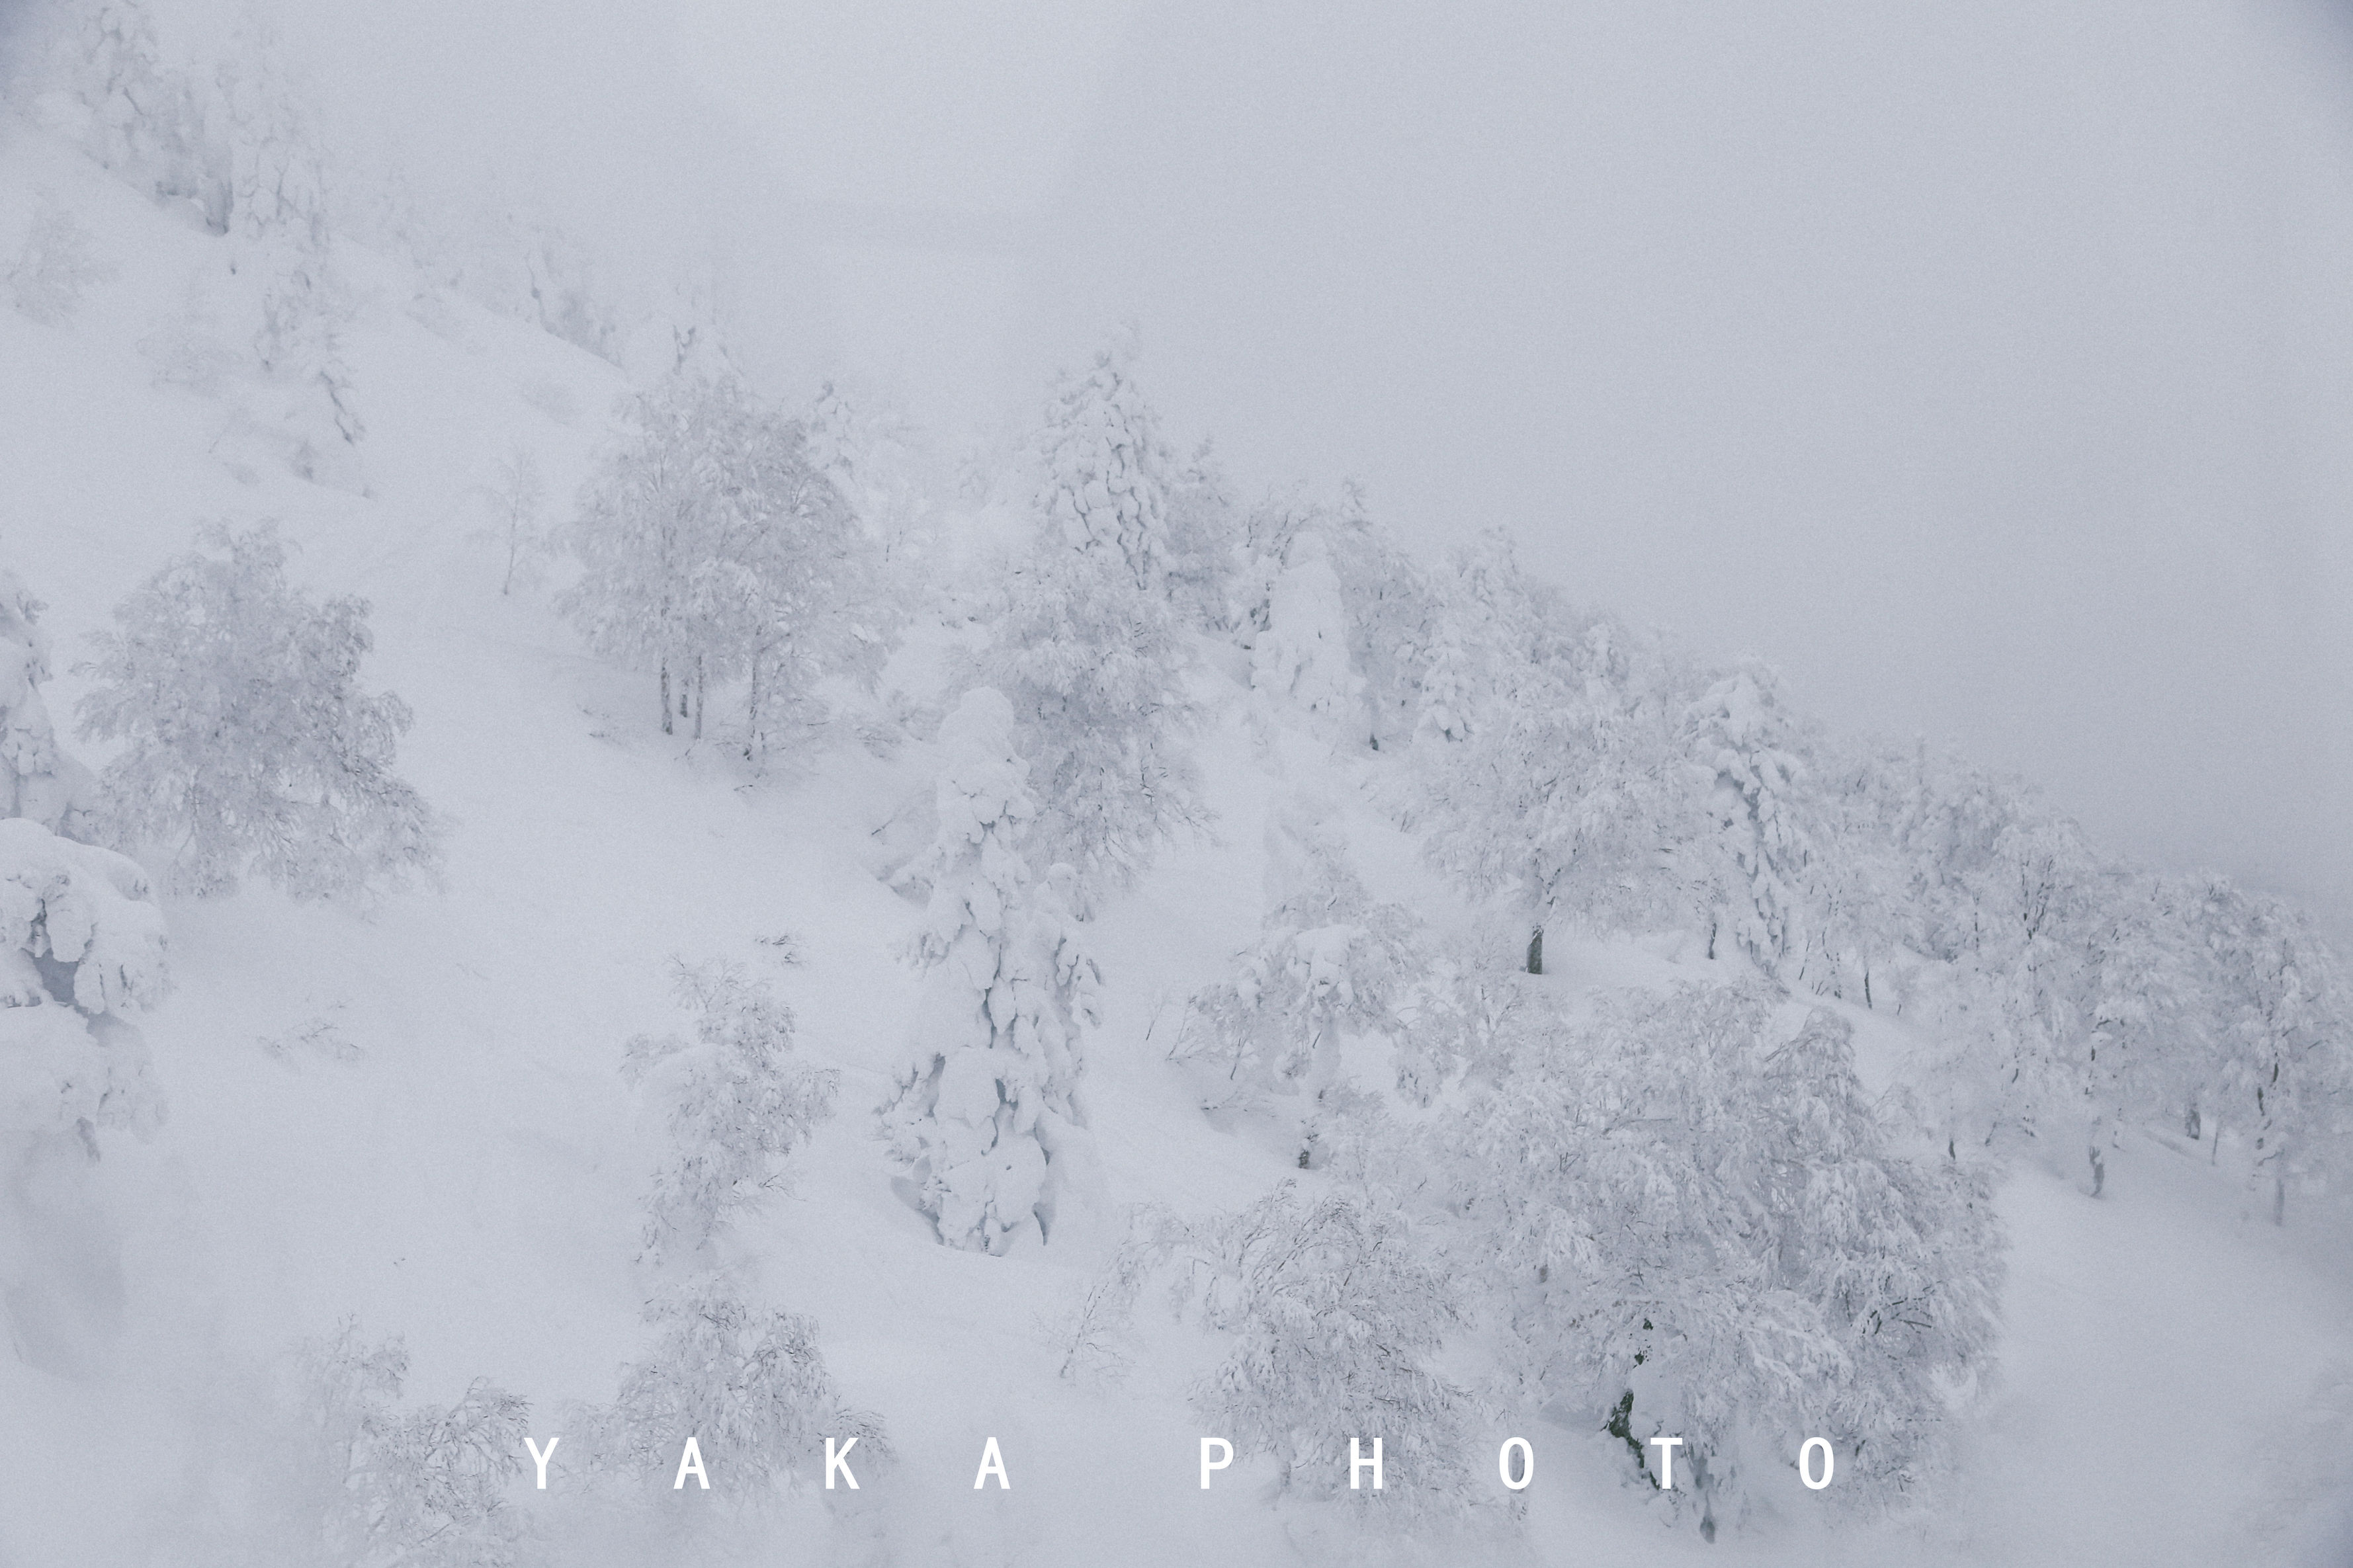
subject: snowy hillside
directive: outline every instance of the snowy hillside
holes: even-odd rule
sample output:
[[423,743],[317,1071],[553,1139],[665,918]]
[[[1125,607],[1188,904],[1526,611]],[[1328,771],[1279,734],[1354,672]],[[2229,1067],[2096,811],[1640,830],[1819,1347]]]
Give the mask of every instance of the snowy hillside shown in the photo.
[[[2353,1560],[2353,1233],[2344,1203],[2348,1039],[2315,971],[2293,1107],[2218,1017],[2224,894],[2109,865],[2021,791],[1940,760],[1838,749],[1757,669],[1711,671],[1514,575],[1504,549],[1415,563],[1345,505],[1247,507],[1142,443],[1151,413],[1116,352],[1039,397],[1046,435],[963,488],[915,479],[894,513],[871,432],[799,410],[787,451],[744,436],[743,473],[660,462],[763,407],[681,341],[673,378],[654,382],[353,239],[223,233],[100,165],[71,101],[0,111],[0,261],[28,256],[0,321],[0,561],[39,602],[57,742],[95,772],[87,828],[26,834],[70,857],[111,842],[144,866],[168,938],[169,994],[80,1007],[106,1052],[136,1017],[160,1122],[9,1121],[0,1264],[15,1354],[0,1356],[0,1564],[1607,1562],[2318,1564]],[[199,895],[169,834],[119,831],[135,740],[76,731],[144,634],[112,614],[171,561],[274,519],[295,589],[368,601],[358,687],[406,703],[393,768],[436,815],[432,845],[365,860],[360,887],[299,900],[254,860],[235,889]],[[681,573],[723,615],[783,582],[737,668],[632,654],[642,497],[692,493],[791,558]],[[2010,812],[2041,867],[2052,936],[1940,950],[1934,882]],[[0,1101],[48,1093],[30,1037],[0,1032]],[[1347,1441],[1387,1421],[1384,1497],[1349,1493]],[[1792,1422],[1832,1435],[1841,1478],[1816,1492],[1797,1477]],[[1609,1312],[1647,1289],[1679,1311],[1673,1334]],[[825,1488],[825,1439],[855,1436],[856,1490]],[[225,721],[195,747],[221,772],[257,742]],[[1915,1322],[1903,1300],[1838,1312],[1904,1278],[1938,1304]],[[1506,1437],[1530,1444],[1535,1482],[1508,1490],[1494,1466]],[[1662,1491],[1651,1436],[1683,1433],[1681,1486]],[[512,522],[561,546],[509,576]],[[712,1485],[671,1486],[691,1436]],[[993,1440],[1010,1489],[973,1481]],[[1234,1455],[1203,1489],[1204,1437]]]

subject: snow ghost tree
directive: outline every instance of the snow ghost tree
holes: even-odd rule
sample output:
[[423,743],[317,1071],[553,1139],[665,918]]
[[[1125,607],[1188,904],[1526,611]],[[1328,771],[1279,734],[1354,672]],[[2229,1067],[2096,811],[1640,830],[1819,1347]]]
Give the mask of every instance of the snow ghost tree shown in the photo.
[[36,821],[15,817],[0,826],[0,1313],[18,1354],[29,1363],[68,1375],[90,1375],[121,1303],[119,1266],[110,1228],[93,1213],[77,1168],[99,1157],[99,1131],[126,1128],[143,1137],[162,1120],[162,1100],[149,1076],[149,1054],[134,1020],[161,998],[166,984],[164,925],[138,866],[111,851],[58,837]]
[[1196,714],[1183,687],[1188,655],[1174,610],[1166,572],[1167,458],[1121,356],[1105,353],[1087,376],[1070,378],[1059,391],[1037,445],[1042,472],[1035,500],[1039,529],[1032,553],[1018,569],[984,664],[985,675],[1012,706],[1022,751],[1032,762],[1041,862],[1070,861],[1082,902],[1130,879],[1161,843],[1201,821],[1198,779],[1185,743]]
[[911,1166],[921,1206],[950,1246],[1002,1253],[1020,1233],[1051,1229],[1061,1160],[1083,1118],[1078,1094],[1082,1032],[1096,1023],[1096,967],[1082,950],[1060,886],[1069,879],[1066,867],[1039,880],[1023,858],[1023,840],[1036,814],[1024,763],[1014,749],[1012,710],[1001,694],[983,687],[967,693],[942,727],[943,765],[936,788],[939,836],[923,868],[932,888],[924,926],[912,951],[928,975],[919,1015],[917,1055],[881,1111],[893,1153]]
[[78,706],[82,734],[124,742],[100,777],[103,814],[116,838],[168,850],[168,882],[197,896],[233,890],[246,873],[258,872],[300,899],[344,894],[437,866],[438,829],[428,805],[391,767],[411,713],[396,694],[369,695],[357,686],[358,665],[373,645],[366,601],[346,595],[318,604],[285,580],[286,548],[269,524],[236,535],[215,524],[201,537],[218,555],[200,550],[170,561],[113,612],[117,629],[95,637],[99,658],[77,668],[97,683]]
[[87,769],[61,751],[38,686],[50,675],[48,639],[37,624],[44,606],[12,573],[0,568],[0,816],[26,818],[69,838],[89,841],[94,837],[95,781]]
[[839,671],[871,681],[890,645],[874,578],[873,549],[833,484],[809,459],[802,427],[760,405],[736,377],[681,374],[633,400],[630,437],[591,482],[573,533],[584,575],[558,602],[597,651],[657,673],[661,730],[686,717],[700,739],[709,683],[744,680],[744,750],[754,761],[765,756],[775,734],[814,702],[809,689],[820,676]]
[[31,320],[47,325],[62,325],[70,320],[85,289],[112,279],[115,271],[94,252],[89,233],[54,196],[45,193],[24,245],[5,275],[15,307]]
[[700,1253],[734,1213],[787,1184],[785,1163],[831,1111],[839,1074],[808,1068],[791,1059],[793,1018],[789,1010],[733,965],[680,965],[675,973],[680,1001],[697,1014],[695,1041],[640,1036],[629,1044],[623,1071],[658,1100],[672,1148],[649,1194],[642,1245],[650,1258]]
[[1697,1503],[1705,1529],[1754,1494],[1750,1477],[1790,1463],[1806,1436],[1827,1436],[1837,1450],[1841,1501],[1886,1507],[1930,1483],[1946,1458],[1951,1395],[1989,1371],[2001,1264],[1987,1177],[1977,1166],[1902,1154],[1859,1086],[1846,1023],[1814,1010],[1792,1037],[1776,1022],[1777,994],[1757,983],[1606,998],[1590,1025],[1574,1026],[1524,1008],[1492,1079],[1454,1111],[1447,1137],[1459,1173],[1454,1206],[1478,1235],[1525,1394],[1534,1405],[1557,1401],[1644,1453],[1653,1434],[1683,1436],[1677,1501]]

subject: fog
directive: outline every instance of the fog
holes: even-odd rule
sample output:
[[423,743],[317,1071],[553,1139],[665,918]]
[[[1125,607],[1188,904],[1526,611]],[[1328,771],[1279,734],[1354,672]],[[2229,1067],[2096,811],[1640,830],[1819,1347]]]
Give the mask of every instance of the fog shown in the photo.
[[1145,379],[1181,443],[1211,434],[1244,490],[1360,479],[1377,514],[1425,550],[1506,524],[1532,563],[1585,600],[1669,629],[1710,655],[1757,654],[1781,667],[1803,702],[1843,730],[1928,734],[2040,781],[2107,845],[2170,865],[2212,864],[2344,912],[2353,899],[2353,61],[2340,17],[2295,0],[1983,4],[1385,6],[895,4],[470,6],[427,0],[397,15],[321,5],[288,17],[344,119],[444,179],[502,171],[616,252],[720,259],[749,357],[784,391],[834,375],[888,389],[945,436],[1024,418],[1047,374],[1124,322],[1141,333]]

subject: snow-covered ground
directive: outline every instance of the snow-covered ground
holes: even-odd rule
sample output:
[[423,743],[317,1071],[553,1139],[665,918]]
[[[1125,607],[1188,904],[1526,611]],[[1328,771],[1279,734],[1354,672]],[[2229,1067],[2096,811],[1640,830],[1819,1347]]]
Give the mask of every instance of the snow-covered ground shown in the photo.
[[[111,1138],[92,1180],[121,1255],[121,1323],[103,1368],[75,1383],[0,1356],[0,1563],[10,1566],[259,1562],[230,1543],[267,1511],[288,1408],[285,1353],[349,1318],[410,1348],[412,1397],[447,1403],[484,1375],[532,1400],[534,1433],[561,1432],[565,1403],[610,1400],[617,1365],[644,1352],[636,1206],[657,1144],[617,1068],[631,1036],[681,1029],[668,961],[731,958],[770,982],[798,1016],[801,1057],[841,1072],[840,1109],[797,1159],[797,1188],[754,1213],[731,1243],[755,1294],[814,1317],[844,1396],[883,1418],[896,1456],[854,1495],[809,1491],[701,1545],[697,1561],[1097,1563],[1348,1561],[1377,1550],[1305,1508],[1272,1508],[1247,1462],[1207,1495],[1194,1480],[1200,1426],[1182,1390],[1207,1353],[1177,1338],[1122,1384],[1064,1383],[1044,1329],[1109,1253],[1125,1205],[1230,1210],[1294,1174],[1287,1150],[1212,1122],[1165,1057],[1178,1010],[1258,928],[1268,813],[1304,790],[1337,802],[1367,881],[1440,924],[1466,917],[1367,793],[1366,764],[1285,725],[1214,663],[1195,679],[1212,716],[1200,747],[1215,836],[1165,856],[1142,886],[1091,922],[1107,1014],[1088,1051],[1096,1193],[1054,1243],[994,1258],[944,1248],[894,1188],[870,1116],[903,1058],[918,982],[898,956],[922,910],[886,885],[888,820],[928,792],[934,756],[919,739],[880,756],[849,734],[756,785],[725,759],[650,732],[649,681],[591,658],[538,592],[502,596],[481,487],[517,442],[535,451],[558,498],[584,479],[622,380],[607,363],[456,300],[417,308],[418,281],[375,256],[343,255],[361,307],[345,347],[367,422],[360,493],[298,479],[235,412],[253,395],[161,386],[141,345],[202,276],[227,291],[223,243],[161,211],[37,128],[0,114],[0,252],[12,252],[45,190],[68,205],[116,270],[63,326],[0,309],[0,554],[43,597],[62,667],[131,588],[210,519],[280,519],[306,586],[372,599],[376,646],[364,676],[415,709],[401,770],[452,821],[444,885],[355,907],[294,904],[269,888],[169,906],[175,994],[146,1024],[170,1119],[151,1142]],[[1522,1532],[1457,1548],[1448,1561],[2209,1564],[2353,1563],[2353,1225],[2312,1209],[2276,1230],[2204,1149],[2137,1135],[2095,1202],[2075,1177],[2021,1163],[2000,1190],[2011,1245],[1998,1391],[1966,1436],[1961,1479],[1933,1523],[1817,1530],[1802,1510],[1708,1544],[1665,1519],[1597,1456],[1598,1434],[1532,1429],[1543,1466]],[[566,1520],[569,1497],[517,1496],[567,1563],[656,1563],[674,1522]],[[1546,985],[1645,984],[1704,967],[1641,946],[1556,942]],[[1911,1045],[1896,1026],[1858,1012],[1866,1073],[1896,1073]],[[1001,1443],[1014,1489],[972,1489],[987,1436]],[[918,683],[939,638],[918,631],[895,673]],[[61,668],[48,698],[62,717],[83,684]]]

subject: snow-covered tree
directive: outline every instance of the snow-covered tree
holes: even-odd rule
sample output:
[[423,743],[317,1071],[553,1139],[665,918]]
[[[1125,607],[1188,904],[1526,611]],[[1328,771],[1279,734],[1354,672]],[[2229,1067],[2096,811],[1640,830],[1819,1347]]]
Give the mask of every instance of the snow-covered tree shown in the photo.
[[712,682],[744,679],[746,751],[764,756],[778,726],[795,718],[818,677],[836,670],[870,678],[888,647],[886,618],[872,585],[870,545],[830,481],[808,461],[801,426],[760,405],[735,377],[681,374],[632,401],[630,437],[591,483],[573,533],[585,574],[558,602],[598,651],[657,671],[663,732],[683,717],[702,735],[705,691]]
[[792,1058],[794,1017],[764,984],[749,979],[736,965],[679,963],[674,971],[679,1000],[696,1016],[694,1040],[641,1036],[629,1042],[623,1071],[655,1100],[671,1147],[652,1181],[641,1237],[646,1255],[654,1258],[700,1253],[736,1213],[756,1203],[769,1190],[789,1190],[786,1161],[831,1111],[839,1073],[807,1068]]
[[[1402,905],[1375,901],[1348,862],[1345,841],[1325,826],[1286,825],[1279,817],[1268,834],[1278,858],[1296,862],[1270,874],[1281,889],[1263,918],[1258,941],[1241,954],[1233,974],[1192,997],[1174,1056],[1193,1064],[1209,1104],[1224,1105],[1306,1087],[1318,1093],[1335,1081],[1345,1037],[1396,1038],[1404,1031],[1400,1008],[1420,966],[1415,949],[1416,921]],[[1285,839],[1297,846],[1293,856],[1280,855]]]
[[655,1484],[669,1492],[685,1438],[695,1437],[714,1494],[741,1503],[754,1500],[777,1483],[795,1487],[815,1475],[826,1438],[862,1444],[860,1454],[886,1458],[889,1451],[879,1417],[844,1405],[817,1343],[818,1325],[807,1317],[747,1303],[717,1276],[702,1275],[652,1300],[644,1313],[660,1336],[648,1359],[624,1366],[616,1404],[595,1413],[589,1441],[595,1469],[619,1480]]
[[2220,879],[2208,879],[2196,889],[2191,921],[2208,961],[2199,1011],[2211,1036],[2213,1120],[2236,1125],[2253,1145],[2252,1180],[2268,1190],[2274,1221],[2284,1224],[2288,1189],[2308,1175],[2326,1172],[2353,1119],[2353,992],[2340,965],[2302,915],[2274,896],[2246,893]]
[[25,241],[5,276],[15,308],[36,322],[60,326],[70,320],[87,289],[112,279],[115,269],[96,254],[90,233],[53,195],[44,192]]
[[1809,758],[1815,742],[1789,710],[1774,671],[1751,663],[1717,680],[1683,713],[1681,742],[1695,787],[1694,832],[1672,851],[1707,937],[1707,955],[1713,959],[1726,942],[1753,960],[1765,973],[1796,982],[1819,944],[1816,889],[1826,859]]
[[1064,374],[1056,386],[1036,446],[1039,477],[1035,507],[1048,531],[1071,551],[1109,553],[1118,559],[1137,587],[1165,599],[1168,564],[1168,510],[1177,465],[1159,437],[1156,419],[1133,380],[1133,351],[1124,344],[1099,351],[1086,372]]
[[403,1405],[399,1399],[409,1364],[405,1344],[397,1336],[373,1346],[361,1342],[354,1323],[346,1321],[332,1341],[307,1346],[303,1437],[294,1461],[313,1484],[309,1500],[320,1510],[314,1548],[328,1561],[355,1568],[504,1568],[520,1561],[524,1525],[503,1494],[526,1468],[527,1405],[522,1398],[478,1378],[451,1407]]
[[493,517],[491,536],[502,559],[501,595],[511,595],[519,583],[528,586],[535,579],[553,542],[544,515],[545,488],[537,459],[528,446],[517,443],[499,466],[494,480],[483,489]]
[[966,694],[941,728],[943,763],[936,788],[939,837],[918,873],[930,882],[929,910],[912,953],[928,974],[919,1017],[916,1055],[881,1112],[893,1154],[910,1165],[925,1212],[949,1245],[999,1253],[1030,1226],[1050,1230],[1057,1198],[1056,1164],[1083,1118],[1078,1097],[1082,1031],[1097,1023],[1095,966],[1082,948],[1061,889],[1068,868],[1037,879],[1021,852],[1036,810],[1015,744],[1012,710],[999,692],[982,687]]
[[[1410,1513],[1457,1508],[1471,1495],[1468,1433],[1473,1401],[1437,1368],[1450,1334],[1465,1321],[1464,1300],[1455,1280],[1394,1205],[1374,1194],[1335,1193],[1309,1199],[1290,1181],[1239,1212],[1188,1225],[1170,1223],[1161,1233],[1178,1306],[1232,1345],[1217,1368],[1194,1384],[1191,1398],[1210,1430],[1231,1440],[1239,1455],[1265,1455],[1277,1464],[1280,1490],[1299,1496],[1343,1499]],[[1382,1439],[1383,1486],[1350,1488],[1350,1436],[1369,1458],[1374,1437]]]
[[1756,1474],[1789,1464],[1805,1436],[1827,1436],[1836,1447],[1842,1500],[1891,1505],[1933,1480],[1947,1457],[1953,1394],[1988,1373],[2000,1274],[2000,1238],[1984,1173],[1970,1163],[1906,1157],[1859,1085],[1847,1024],[1828,1011],[1813,1010],[1793,1035],[1778,1021],[1776,994],[1756,983],[1605,999],[1588,1025],[1530,1008],[1515,1023],[1514,1050],[1449,1117],[1455,1198],[1506,1329],[1519,1399],[1561,1405],[1639,1447],[1662,1431],[1685,1439],[1679,1500],[1696,1501],[1705,1521],[1739,1509]]
[[84,151],[102,166],[160,201],[191,210],[214,234],[227,233],[233,204],[229,151],[207,75],[194,60],[168,58],[160,45],[153,8],[143,0],[70,0],[52,10],[43,83],[69,94],[88,116],[79,137]]
[[1218,631],[1230,628],[1230,594],[1237,568],[1240,534],[1235,506],[1221,466],[1206,439],[1170,480],[1166,516],[1166,577],[1182,622],[1194,629]]
[[1356,727],[1363,711],[1364,681],[1354,668],[1349,622],[1340,578],[1330,559],[1328,543],[1319,531],[1303,530],[1293,535],[1270,585],[1265,626],[1256,634],[1251,647],[1253,689],[1287,701],[1326,723]]
[[1041,475],[1033,504],[1039,528],[1031,554],[1017,567],[983,663],[983,677],[1011,703],[1040,813],[1035,835],[1041,863],[1070,862],[1082,905],[1132,879],[1160,844],[1202,821],[1198,781],[1186,743],[1197,714],[1183,688],[1189,655],[1175,614],[1166,573],[1167,458],[1121,356],[1105,353],[1089,375],[1065,379],[1036,445]]
[[355,310],[324,246],[272,245],[266,251],[259,327],[254,340],[254,353],[264,374],[294,392],[300,400],[289,415],[296,473],[320,483],[350,466],[330,456],[335,445],[355,446],[366,433],[357,405],[354,378],[343,353],[344,335]]
[[0,816],[26,818],[67,837],[88,841],[94,837],[95,781],[88,770],[59,748],[39,687],[50,675],[48,638],[37,623],[44,606],[12,573],[0,568]]
[[286,547],[269,524],[237,534],[213,524],[199,536],[217,554],[200,550],[171,560],[114,611],[115,629],[93,637],[100,657],[76,669],[96,682],[77,707],[83,735],[123,742],[100,776],[103,815],[117,838],[168,851],[170,883],[195,895],[230,891],[247,872],[259,872],[299,898],[353,892],[375,879],[430,869],[438,861],[438,825],[417,792],[392,772],[398,737],[411,723],[408,708],[394,693],[368,694],[357,686],[358,665],[373,645],[364,599],[343,595],[320,604],[285,580]]
[[1499,636],[1489,640],[1482,672],[1488,689],[1446,729],[1461,738],[1428,748],[1416,816],[1426,828],[1425,854],[1476,897],[1503,897],[1532,930],[1527,967],[1540,972],[1542,934],[1556,917],[1602,931],[1669,924],[1676,899],[1659,825],[1674,816],[1663,676],[1636,662],[1635,652],[1607,621],[1578,621],[1504,575],[1493,595],[1458,594],[1455,606],[1493,601],[1507,613]]

